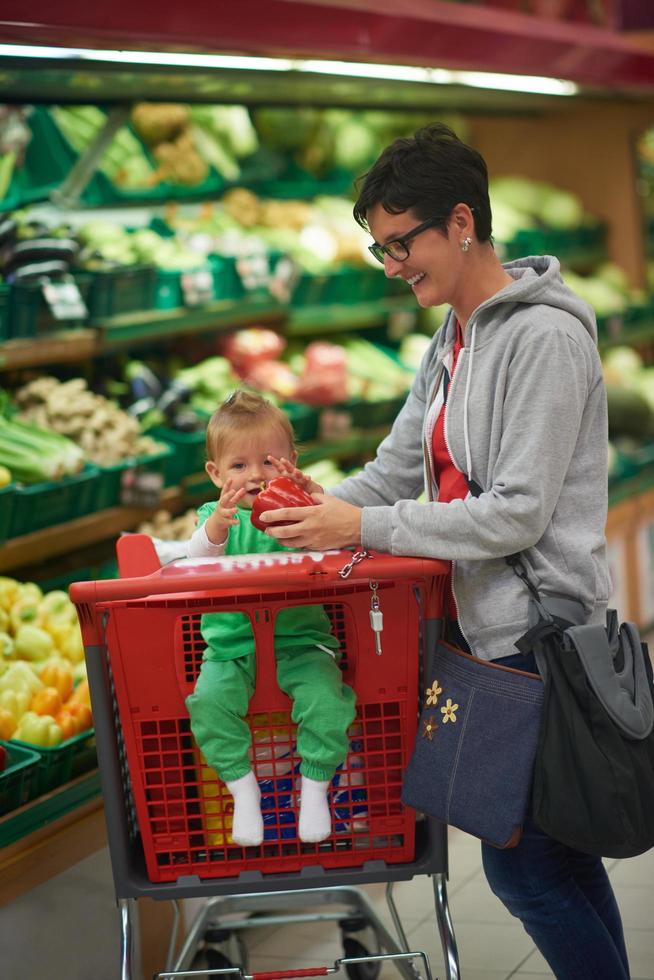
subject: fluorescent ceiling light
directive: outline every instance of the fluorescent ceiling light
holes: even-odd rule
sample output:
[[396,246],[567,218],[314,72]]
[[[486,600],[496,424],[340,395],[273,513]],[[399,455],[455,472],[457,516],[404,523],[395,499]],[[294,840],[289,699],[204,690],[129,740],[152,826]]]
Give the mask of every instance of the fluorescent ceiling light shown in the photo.
[[0,56],[112,62],[118,63],[219,69],[297,72],[447,85],[458,85],[497,90],[561,96],[569,96],[578,93],[578,86],[570,81],[546,77],[471,71],[461,71],[410,66],[311,59],[293,59],[204,54],[70,48],[0,44]]

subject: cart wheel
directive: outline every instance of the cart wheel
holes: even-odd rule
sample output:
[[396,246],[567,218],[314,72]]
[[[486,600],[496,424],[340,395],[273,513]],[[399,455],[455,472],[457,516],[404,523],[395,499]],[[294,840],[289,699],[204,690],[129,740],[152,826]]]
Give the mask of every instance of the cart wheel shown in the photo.
[[[345,964],[345,970],[350,980],[376,980],[381,970],[381,962],[377,961],[376,962],[352,964]],[[343,948],[345,957],[362,957],[370,955],[369,950],[356,939],[351,936],[345,935],[343,938]]]

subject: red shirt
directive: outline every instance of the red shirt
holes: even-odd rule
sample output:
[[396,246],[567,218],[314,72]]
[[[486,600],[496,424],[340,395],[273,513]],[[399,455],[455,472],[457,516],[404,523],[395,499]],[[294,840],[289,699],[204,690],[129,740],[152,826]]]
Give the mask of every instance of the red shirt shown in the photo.
[[[444,503],[467,497],[469,489],[465,475],[458,470],[455,466],[446,445],[444,429],[445,419],[445,404],[443,404],[434,427],[432,442],[432,452],[436,482],[439,488],[438,501]],[[451,586],[451,569],[446,586],[446,592],[447,600],[446,613],[449,619],[457,619],[458,617]],[[458,320],[456,326],[456,336],[453,351],[452,371],[450,376],[453,376],[460,351],[463,346],[463,334]]]

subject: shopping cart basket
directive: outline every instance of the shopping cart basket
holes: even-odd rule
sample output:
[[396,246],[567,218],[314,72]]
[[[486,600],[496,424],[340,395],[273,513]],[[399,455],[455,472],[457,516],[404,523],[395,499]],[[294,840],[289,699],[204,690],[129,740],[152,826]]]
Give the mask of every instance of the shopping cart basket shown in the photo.
[[[444,562],[362,552],[288,553],[177,561],[161,567],[149,537],[131,534],[117,542],[121,579],[73,584],[70,591],[77,608],[85,645],[114,883],[121,910],[123,980],[132,978],[131,917],[138,897],[169,899],[212,897],[200,919],[206,925],[226,905],[255,914],[290,906],[294,894],[304,906],[331,900],[346,905],[345,921],[372,925],[379,949],[398,956],[397,967],[408,980],[417,973],[404,956],[408,948],[392,898],[392,882],[423,874],[433,875],[436,910],[449,980],[459,978],[456,949],[446,900],[447,830],[433,820],[421,820],[400,801],[402,774],[413,744],[417,726],[420,653],[439,625]],[[350,750],[331,785],[332,835],[316,845],[299,841],[296,825],[298,764],[289,700],[276,686],[273,623],[278,610],[294,605],[319,603],[324,605],[340,643],[344,678],[357,693],[357,717],[350,730]],[[231,799],[213,771],[206,766],[193,740],[184,701],[195,685],[204,647],[200,629],[201,614],[237,611],[250,617],[257,650],[257,684],[248,715],[253,737],[253,767],[261,786],[265,841],[259,847],[243,848],[231,842]],[[387,896],[400,943],[388,933],[354,884],[387,881]],[[193,945],[186,943],[175,972],[185,970],[193,960]]]

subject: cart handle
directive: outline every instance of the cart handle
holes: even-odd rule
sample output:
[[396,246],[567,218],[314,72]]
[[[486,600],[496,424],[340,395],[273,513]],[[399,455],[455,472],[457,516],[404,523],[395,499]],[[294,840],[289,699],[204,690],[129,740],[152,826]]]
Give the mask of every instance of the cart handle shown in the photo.
[[[90,603],[126,600],[180,593],[193,594],[197,597],[214,595],[218,591],[256,588],[262,591],[282,585],[288,590],[310,586],[321,588],[372,579],[376,581],[409,579],[416,580],[445,576],[449,570],[449,562],[436,559],[394,556],[378,552],[369,552],[369,557],[357,563],[345,581],[339,573],[351,560],[353,552],[346,550],[322,552],[289,552],[225,559],[199,559],[192,562],[175,562],[145,574],[133,575],[135,566],[143,568],[135,553],[128,566],[133,577],[72,584],[69,591],[74,603]],[[129,535],[117,542],[125,560],[129,551],[140,552],[142,557],[148,556],[150,570],[153,563],[153,545],[146,535]]]

